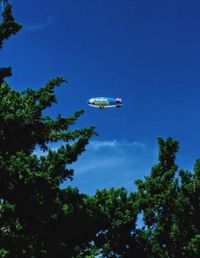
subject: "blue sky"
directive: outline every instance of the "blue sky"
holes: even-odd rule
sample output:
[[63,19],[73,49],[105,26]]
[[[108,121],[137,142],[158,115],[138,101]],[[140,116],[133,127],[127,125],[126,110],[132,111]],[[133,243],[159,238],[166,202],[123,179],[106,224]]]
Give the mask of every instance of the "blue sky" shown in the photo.
[[[67,116],[79,109],[85,109],[85,113],[79,120],[77,127],[95,125],[100,136],[93,139],[87,150],[74,166],[76,171],[73,185],[79,186],[80,190],[92,194],[97,188],[125,186],[129,190],[134,189],[133,181],[149,173],[151,166],[156,162],[157,152],[157,136],[167,137],[171,136],[180,141],[180,151],[178,155],[178,162],[182,168],[192,169],[195,159],[200,158],[200,112],[199,108],[200,104],[200,18],[199,14],[200,6],[200,1],[172,0],[167,1],[159,0],[70,0],[50,1],[13,0],[12,3],[15,16],[24,26],[23,30],[4,44],[4,48],[1,52],[1,66],[13,66],[13,77],[8,80],[11,85],[20,91],[27,87],[37,88],[43,85],[50,79],[56,76],[62,76],[69,80],[69,84],[57,90],[58,104],[49,109],[48,113],[54,117],[59,113]],[[119,97],[123,98],[124,106],[120,109],[98,110],[90,108],[86,104],[87,99],[96,96],[104,96]]]

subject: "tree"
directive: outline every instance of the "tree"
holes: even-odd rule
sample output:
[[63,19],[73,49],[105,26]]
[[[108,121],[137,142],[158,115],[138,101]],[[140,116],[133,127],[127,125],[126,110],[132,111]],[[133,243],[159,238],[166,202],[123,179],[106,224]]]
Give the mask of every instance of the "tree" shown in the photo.
[[172,246],[171,231],[171,227],[174,221],[174,213],[176,205],[178,185],[178,181],[175,177],[175,174],[178,168],[175,163],[175,155],[178,149],[178,143],[171,138],[167,138],[166,143],[162,138],[158,138],[160,150],[159,155],[159,163],[152,168],[151,175],[146,177],[144,181],[140,180],[136,181],[138,188],[139,209],[143,212],[144,218],[144,225],[143,229],[146,241],[145,247],[148,257],[173,257],[174,250],[170,250],[176,247],[174,244]]
[[136,181],[138,188],[137,194],[139,209],[143,214],[144,223],[142,233],[145,252],[147,257],[156,258],[198,258],[200,253],[200,224],[199,220],[200,214],[200,176],[200,160],[197,160],[194,170],[194,174],[188,171],[179,170],[175,162],[176,153],[178,149],[178,142],[169,137],[165,142],[162,138],[159,138],[159,145],[160,149],[159,156],[159,163],[152,168],[151,175],[146,177],[144,181],[140,180]]
[[[0,47],[1,49],[3,45],[3,41],[9,38],[11,35],[15,35],[22,27],[22,25],[18,24],[15,20],[12,14],[11,10],[11,6],[12,5],[8,4],[5,9],[3,13],[3,20],[0,25]],[[11,76],[11,68],[0,68],[0,83],[2,83],[5,77]]]
[[[134,257],[163,258],[182,257],[184,246],[180,244],[181,237],[175,236],[175,232],[179,218],[179,212],[183,207],[183,203],[184,197],[180,195],[179,183],[178,179],[175,175],[178,168],[175,163],[176,153],[178,149],[178,142],[169,137],[165,142],[162,138],[158,138],[159,148],[159,163],[153,167],[150,175],[143,180],[136,180],[138,191],[129,194],[123,189],[113,189],[101,191],[97,191],[96,196],[97,203],[100,202],[100,206],[99,210],[103,209],[105,216],[101,221],[106,221],[107,225],[104,230],[99,233],[96,243],[102,251],[105,257],[123,257],[130,258]],[[137,218],[139,213],[143,214],[143,223],[142,227],[137,228]]]
[[99,231],[95,240],[95,243],[98,248],[103,256],[104,257],[112,258],[119,257],[146,257],[144,252],[142,243],[142,239],[140,235],[140,231],[136,227],[137,218],[138,212],[138,207],[135,193],[129,194],[124,188],[118,189],[112,188],[105,190],[97,191],[94,196],[95,200],[95,206],[98,210],[100,215],[101,231]]
[[[13,89],[6,83],[5,78],[11,74],[11,68],[1,68],[0,73],[0,186],[0,230],[1,234],[0,241],[0,251],[1,257],[70,257],[74,255],[91,241],[98,230],[98,224],[95,224],[91,201],[89,197],[72,188],[60,189],[60,185],[63,181],[73,178],[73,170],[68,168],[68,164],[75,162],[80,154],[84,151],[89,140],[95,132],[93,127],[80,129],[71,131],[69,127],[74,124],[83,111],[79,111],[67,118],[59,115],[56,120],[42,114],[44,110],[56,102],[55,88],[68,81],[62,78],[56,78],[51,80],[43,87],[37,90],[27,89],[22,92],[19,92]],[[3,13],[3,20],[0,25],[0,46],[2,47],[3,41],[13,34],[17,33],[21,29],[21,25],[15,22],[11,9],[11,5],[7,5]],[[53,151],[48,144],[59,141],[63,142],[62,146]],[[34,150],[37,145],[45,152],[44,155],[38,156],[34,154]]]

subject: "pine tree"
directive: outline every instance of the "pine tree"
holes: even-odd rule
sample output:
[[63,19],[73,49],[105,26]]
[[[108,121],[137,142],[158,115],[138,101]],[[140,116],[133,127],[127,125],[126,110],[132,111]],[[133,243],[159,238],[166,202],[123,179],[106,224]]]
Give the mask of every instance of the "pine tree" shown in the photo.
[[[0,25],[0,49],[1,47],[2,49],[4,40],[8,39],[11,35],[15,35],[22,27],[23,26],[16,22],[12,14],[11,10],[11,6],[9,3],[5,8],[2,17],[3,15],[3,19]],[[11,76],[11,68],[0,68],[0,83],[2,83],[5,77]]]
[[159,145],[160,149],[159,154],[159,163],[153,167],[150,176],[145,177],[145,180],[137,180],[136,183],[138,187],[137,198],[138,204],[138,208],[143,214],[144,223],[142,231],[143,245],[147,257],[152,258],[198,258],[200,253],[200,224],[199,220],[200,214],[200,160],[197,160],[194,168],[194,172],[185,171],[181,169],[178,172],[178,167],[175,163],[176,153],[179,147],[178,142],[169,137],[165,142],[162,138],[159,138]]
[[[73,178],[73,170],[67,166],[76,161],[78,157],[84,150],[90,139],[95,132],[94,127],[72,130],[68,127],[74,124],[83,111],[79,111],[67,118],[60,115],[56,119],[43,115],[44,110],[57,101],[54,88],[68,82],[63,78],[56,78],[51,80],[44,86],[37,90],[29,89],[19,92],[11,88],[5,80],[6,77],[11,75],[11,68],[1,68],[0,73],[0,187],[0,257],[72,257],[86,247],[98,231],[98,224],[94,221],[92,200],[86,195],[82,194],[75,188],[60,189],[60,184]],[[0,25],[0,46],[2,47],[5,39],[19,31],[22,26],[15,21],[12,14],[11,5],[7,5],[3,13],[3,19]],[[51,150],[49,144],[62,140],[63,145],[56,150]],[[40,156],[33,153],[37,145],[45,154]]]

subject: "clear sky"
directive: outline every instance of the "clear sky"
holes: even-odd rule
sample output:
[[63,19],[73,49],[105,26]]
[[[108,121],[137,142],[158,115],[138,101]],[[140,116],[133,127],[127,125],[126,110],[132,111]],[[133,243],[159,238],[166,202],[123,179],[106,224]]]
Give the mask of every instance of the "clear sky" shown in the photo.
[[[192,169],[195,159],[200,157],[200,43],[200,0],[172,0],[69,0],[51,1],[13,0],[12,3],[15,16],[24,26],[23,30],[4,44],[4,48],[1,52],[1,66],[13,66],[13,77],[8,80],[12,86],[19,90],[29,87],[36,88],[43,85],[50,79],[56,76],[62,76],[69,80],[69,84],[57,90],[59,103],[47,111],[54,117],[59,113],[67,116],[80,109],[85,109],[85,113],[76,125],[80,127],[95,125],[100,136],[93,139],[87,150],[74,166],[76,170],[73,185],[78,185],[81,191],[92,193],[98,188],[124,186],[129,190],[134,189],[133,180],[148,174],[157,157],[157,136],[167,137],[171,136],[180,141],[180,151],[177,159],[182,168]],[[125,105],[120,109],[99,110],[90,108],[86,104],[87,99],[98,96],[121,97]]]

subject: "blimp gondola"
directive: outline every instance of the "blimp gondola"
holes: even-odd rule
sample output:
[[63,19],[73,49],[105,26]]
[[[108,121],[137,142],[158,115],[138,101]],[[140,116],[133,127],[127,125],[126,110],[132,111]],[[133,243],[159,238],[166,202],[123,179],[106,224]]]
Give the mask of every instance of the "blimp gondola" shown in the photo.
[[122,107],[123,103],[122,105],[122,100],[121,98],[105,97],[93,97],[95,98],[91,98],[88,100],[88,104],[89,106],[101,109],[108,108],[114,108],[114,107],[118,108]]

